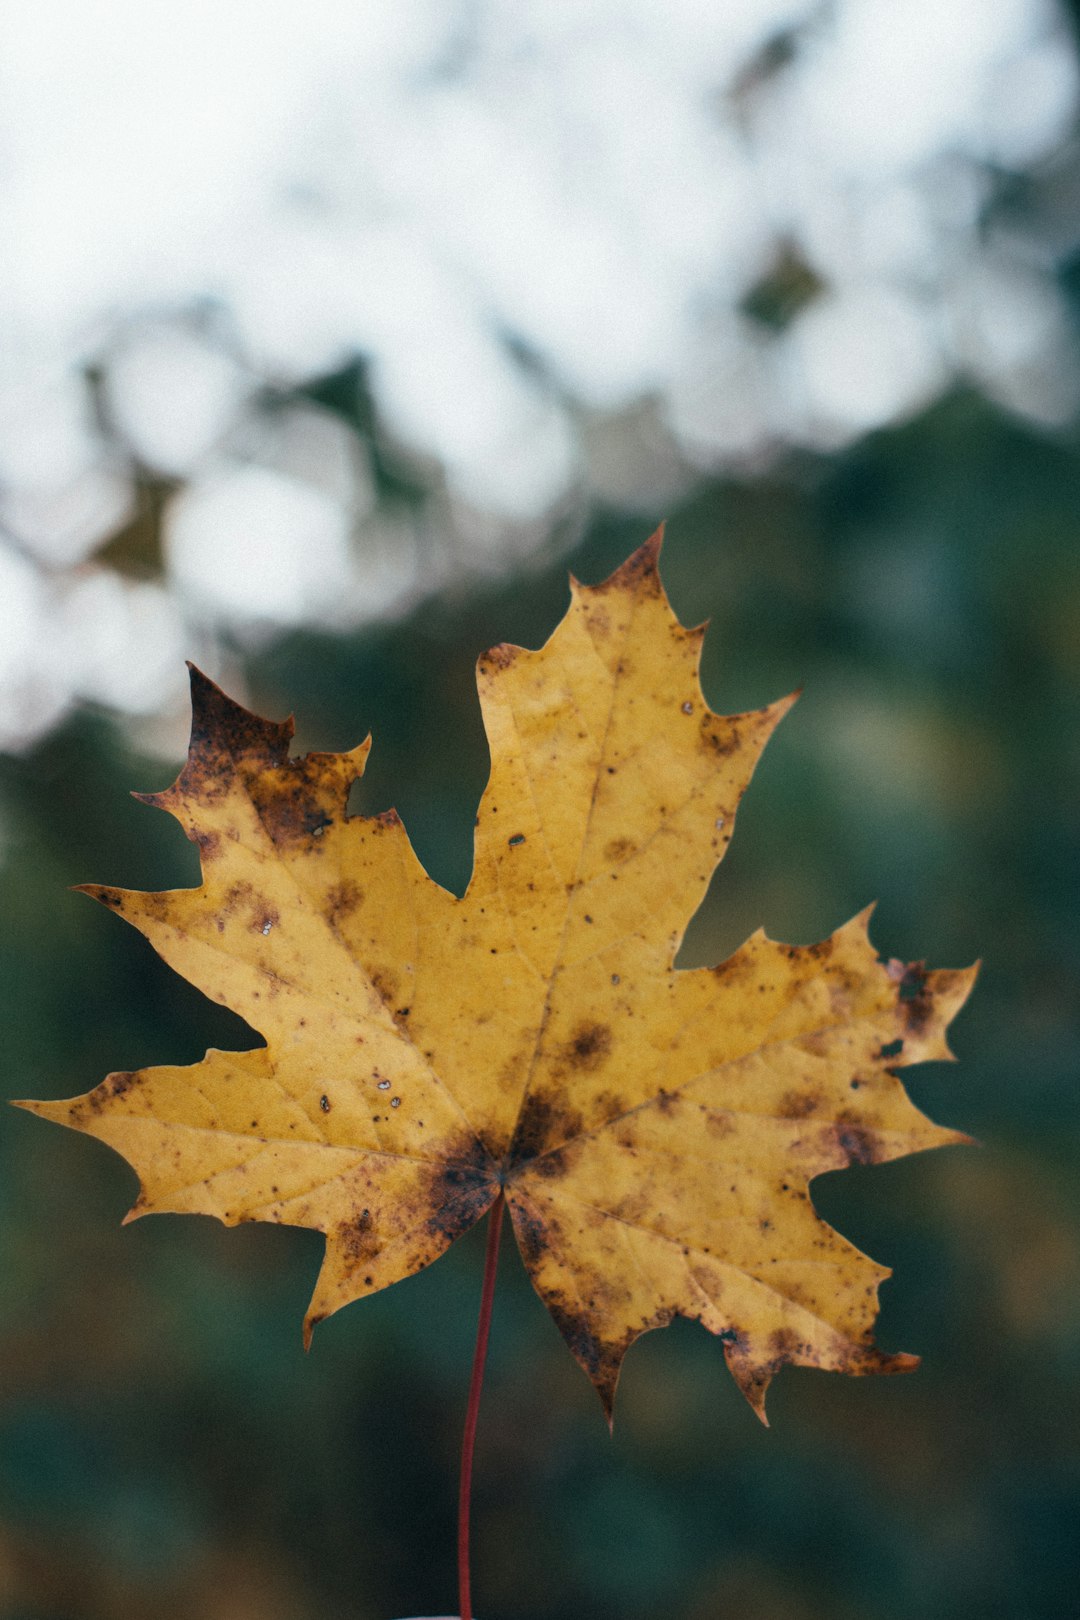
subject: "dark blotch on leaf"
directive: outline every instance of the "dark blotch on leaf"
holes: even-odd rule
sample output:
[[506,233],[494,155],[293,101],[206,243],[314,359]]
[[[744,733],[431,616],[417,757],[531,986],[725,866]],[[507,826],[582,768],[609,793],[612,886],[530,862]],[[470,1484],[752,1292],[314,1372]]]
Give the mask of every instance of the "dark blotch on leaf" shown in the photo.
[[373,987],[384,1003],[390,1004],[398,1000],[398,982],[396,977],[389,969],[373,968],[370,972],[370,976]]
[[516,645],[505,643],[501,643],[492,647],[480,658],[478,666],[480,672],[489,672],[493,670],[501,670],[509,668],[516,660],[522,649]]
[[850,1122],[840,1121],[836,1128],[836,1140],[848,1163],[868,1165],[878,1162],[880,1155],[879,1145],[873,1133],[860,1126]]
[[252,797],[264,826],[278,848],[285,850],[307,845],[315,832],[326,825],[326,806],[313,785],[306,780],[302,761],[295,761],[282,770],[265,775],[252,784]]
[[769,1342],[770,1348],[774,1356],[784,1360],[788,1359],[800,1350],[800,1342],[798,1336],[790,1326],[780,1326],[772,1331]]
[[116,1072],[111,1074],[94,1090],[86,1097],[86,1109],[92,1115],[98,1115],[110,1101],[124,1095],[134,1084],[138,1077],[136,1072]]
[[549,1147],[568,1140],[581,1130],[583,1122],[580,1113],[559,1102],[531,1093],[524,1099],[509,1151],[509,1168],[513,1168],[532,1161]]
[[807,1117],[815,1112],[821,1099],[810,1091],[789,1090],[781,1099],[778,1111],[779,1117],[790,1119],[799,1119]]
[[909,1031],[913,1033],[920,1033],[929,1021],[933,1008],[933,997],[927,986],[927,971],[923,962],[907,964],[899,981],[898,988],[899,1010]]
[[364,1209],[355,1218],[338,1229],[338,1239],[347,1259],[351,1264],[373,1259],[378,1255],[381,1246],[373,1231],[373,1222],[369,1209]]
[[728,757],[739,749],[741,742],[740,732],[725,719],[718,719],[706,712],[701,721],[701,734],[703,742],[720,758]]
[[611,1031],[608,1026],[593,1022],[580,1024],[563,1050],[563,1061],[572,1068],[592,1071],[599,1067],[610,1052],[612,1043]]
[[530,1167],[534,1174],[538,1175],[545,1179],[555,1179],[561,1177],[565,1172],[565,1159],[561,1152],[557,1150],[543,1154],[534,1159]]
[[325,915],[333,928],[362,904],[364,897],[363,890],[353,880],[345,879],[331,886],[327,891],[325,903]]
[[433,1234],[452,1241],[477,1222],[491,1205],[497,1193],[495,1168],[489,1155],[478,1141],[473,1138],[434,1172],[429,1197],[428,1229]]
[[192,708],[192,724],[189,748],[191,752],[216,756],[211,771],[205,772],[191,759],[179,781],[187,790],[198,786],[200,775],[215,776],[225,761],[267,767],[284,765],[295,726],[291,719],[278,723],[264,720],[231,699],[212,681],[193,665],[189,665]]
[[550,1248],[550,1236],[547,1225],[531,1203],[514,1199],[512,1205],[512,1220],[520,1251],[526,1265],[535,1265]]
[[591,1331],[586,1317],[579,1307],[575,1309],[563,1298],[545,1291],[543,1297],[570,1351],[588,1374],[597,1389],[606,1412],[610,1416],[622,1361],[627,1347],[635,1335],[628,1335],[624,1343],[617,1345],[605,1344]]

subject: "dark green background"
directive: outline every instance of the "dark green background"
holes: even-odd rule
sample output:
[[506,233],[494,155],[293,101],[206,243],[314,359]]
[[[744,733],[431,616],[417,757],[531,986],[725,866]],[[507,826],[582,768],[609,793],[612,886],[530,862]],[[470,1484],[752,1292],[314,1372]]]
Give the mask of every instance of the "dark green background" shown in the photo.
[[[883,952],[952,967],[983,958],[982,979],[953,1032],[960,1064],[907,1071],[919,1105],[984,1144],[831,1175],[814,1184],[819,1210],[896,1274],[884,1291],[879,1342],[924,1356],[913,1377],[865,1381],[787,1370],[772,1389],[768,1432],[736,1393],[715,1340],[686,1322],[644,1339],[628,1356],[612,1440],[595,1396],[527,1284],[512,1244],[504,1252],[477,1460],[475,1593],[481,1620],[913,1620],[1049,1620],[1075,1614],[1080,1581],[1078,1114],[1077,806],[1080,801],[1080,443],[1023,429],[974,395],[956,393],[923,417],[832,457],[792,457],[767,477],[702,485],[670,518],[663,575],[684,622],[710,617],[704,684],[714,708],[740,710],[804,686],[749,790],[732,850],[686,945],[686,962],[722,955],[758,925],[795,942],[819,938],[876,896],[875,942]],[[121,1229],[135,1177],[101,1145],[10,1111],[3,1122],[0,1239],[0,1615],[9,1620],[378,1620],[454,1609],[454,1483],[484,1240],[476,1231],[429,1271],[337,1315],[302,1355],[299,1324],[321,1257],[311,1233],[164,1216]],[[86,714],[2,772],[6,840],[1,953],[8,1094],[58,1097],[90,1088],[110,1069],[198,1059],[207,1044],[251,1044],[245,1027],[177,980],[136,934],[66,886],[91,880],[154,888],[196,882],[195,854],[173,822],[127,797],[166,784],[174,770],[137,759],[105,719]],[[295,710],[302,747],[342,748],[375,733],[363,808],[398,806],[432,874],[457,887],[467,878],[472,816],[487,766],[471,671],[478,652],[502,638],[536,645],[564,611],[567,563],[588,582],[605,576],[662,514],[597,512],[570,557],[427,606],[408,622],[348,640],[299,635],[253,661],[252,702],[273,717]]]

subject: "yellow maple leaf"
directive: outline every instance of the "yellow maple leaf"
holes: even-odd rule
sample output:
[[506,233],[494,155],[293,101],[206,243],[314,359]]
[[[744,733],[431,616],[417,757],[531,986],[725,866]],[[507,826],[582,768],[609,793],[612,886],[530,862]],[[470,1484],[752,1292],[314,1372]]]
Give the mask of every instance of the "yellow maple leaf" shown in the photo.
[[202,886],[156,894],[90,886],[85,890],[137,927],[175,970],[259,1031],[266,1046],[248,1052],[209,1051],[200,1064],[114,1074],[81,1099],[21,1105],[108,1142],[138,1170],[142,1191],[128,1219],[163,1210],[309,1226],[326,1233],[326,1254],[304,1326],[427,1265],[504,1195],[533,1285],[610,1411],[623,1354],[637,1335],[683,1314],[720,1336],[731,1372],[761,1417],[769,1379],[784,1362],[858,1373],[905,1371],[916,1358],[880,1353],[871,1341],[879,1284],[887,1274],[818,1217],[807,1189],[817,1174],[968,1139],[933,1124],[910,1103],[895,1068],[949,1055],[943,1031],[968,994],[975,973],[880,961],[868,938],[867,911],[815,946],[784,946],[759,933],[715,969],[675,970],[677,948],[731,836],[737,806],[766,741],[793,698],[744,715],[718,716],[704,704],[697,673],[703,630],[680,626],[659,582],[659,533],[602,585],[573,584],[570,610],[541,650],[498,645],[479,660],[478,682],[492,765],[476,821],[474,874],[462,899],[433,883],[416,858],[397,814],[347,818],[346,799],[370,748],[289,759],[292,724],[259,720],[192,669],[193,723],[188,762],[173,788],[145,799],[171,812],[201,849]]

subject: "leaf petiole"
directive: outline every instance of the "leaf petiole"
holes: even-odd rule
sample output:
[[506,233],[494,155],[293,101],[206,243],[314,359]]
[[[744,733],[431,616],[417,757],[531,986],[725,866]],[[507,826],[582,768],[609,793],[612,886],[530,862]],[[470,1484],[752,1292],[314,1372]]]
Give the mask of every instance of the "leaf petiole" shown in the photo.
[[484,1272],[476,1339],[462,1446],[459,1492],[458,1534],[459,1620],[472,1620],[470,1569],[470,1509],[472,1468],[477,1423],[491,1320],[501,1233],[505,1206],[505,1192],[501,1189],[490,1211]]

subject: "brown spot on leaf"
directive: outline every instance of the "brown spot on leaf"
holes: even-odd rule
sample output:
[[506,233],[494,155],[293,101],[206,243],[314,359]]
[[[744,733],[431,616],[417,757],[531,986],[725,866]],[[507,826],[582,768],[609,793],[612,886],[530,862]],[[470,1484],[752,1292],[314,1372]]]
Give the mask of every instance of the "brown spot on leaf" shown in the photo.
[[801,1348],[798,1336],[792,1328],[788,1326],[781,1325],[772,1331],[769,1341],[770,1349],[775,1357],[782,1361],[787,1361],[797,1354]]
[[492,647],[480,658],[478,667],[481,673],[508,669],[516,661],[522,650],[516,645],[505,643],[501,643]]
[[529,1093],[524,1099],[509,1150],[508,1163],[511,1169],[528,1164],[549,1147],[567,1141],[580,1132],[584,1123],[581,1114],[570,1106],[566,1100]]
[[530,1166],[531,1171],[544,1179],[556,1179],[565,1175],[565,1157],[561,1151],[556,1150],[539,1155],[533,1159]]
[[99,1115],[111,1101],[126,1094],[138,1079],[138,1072],[113,1072],[85,1098],[86,1112],[93,1116]]
[[476,1223],[493,1203],[498,1191],[494,1164],[481,1143],[474,1138],[465,1138],[459,1147],[451,1147],[448,1159],[434,1171],[426,1204],[428,1229],[434,1235],[452,1241]]
[[279,724],[262,719],[235,702],[193,665],[189,664],[192,708],[192,720],[188,760],[175,786],[183,793],[207,803],[218,802],[227,795],[238,770],[247,775],[285,765],[294,728],[291,718]]
[[264,772],[249,783],[249,791],[262,823],[278,850],[283,853],[310,847],[316,834],[321,835],[335,815],[343,815],[350,782],[347,774],[339,772],[328,778],[321,756],[314,755],[290,761],[280,769]]
[[908,1030],[913,1034],[921,1033],[929,1021],[933,1011],[933,998],[927,983],[928,977],[924,961],[906,964],[898,983],[898,1009]]
[[[629,591],[659,596],[661,590],[658,563],[663,534],[662,526],[620,567],[604,581],[587,591],[593,605],[605,595]],[[597,612],[597,606],[591,605],[590,612]]]
[[608,842],[603,852],[604,863],[615,864],[623,862],[631,856],[637,847],[631,838],[624,837],[618,837]]
[[809,1090],[802,1091],[791,1089],[782,1096],[778,1108],[779,1117],[789,1119],[801,1119],[813,1114],[820,1105],[821,1099],[819,1095]]
[[370,976],[373,987],[383,1002],[389,1005],[399,1000],[399,984],[396,976],[387,968],[378,967],[370,970]]
[[739,749],[741,742],[741,733],[728,719],[715,717],[706,711],[700,723],[700,732],[703,743],[719,758],[728,757]]
[[548,1224],[532,1203],[518,1198],[512,1198],[512,1218],[516,1237],[522,1257],[527,1266],[534,1266],[551,1248],[551,1238]]
[[882,1156],[880,1145],[873,1133],[864,1127],[851,1121],[839,1119],[835,1127],[835,1134],[837,1145],[846,1158],[847,1163],[867,1165],[877,1163]]
[[606,1410],[610,1412],[626,1345],[614,1346],[606,1344],[597,1337],[590,1326],[587,1313],[574,1303],[545,1289],[543,1297],[570,1351],[589,1375],[600,1394]]
[[561,1057],[564,1064],[573,1069],[591,1072],[600,1067],[610,1053],[612,1044],[611,1030],[608,1026],[595,1022],[582,1022],[562,1049]]
[[376,1258],[380,1251],[381,1245],[373,1229],[373,1222],[369,1209],[363,1209],[358,1215],[337,1229],[338,1242],[348,1265],[357,1265]]
[[331,926],[335,928],[364,902],[364,891],[352,879],[345,879],[329,887],[325,900],[325,915]]
[[233,916],[239,908],[250,905],[255,894],[252,884],[244,879],[230,885],[223,898],[221,908],[227,915]]
[[717,964],[710,970],[714,978],[720,981],[728,981],[735,982],[744,977],[752,970],[753,965],[749,956],[741,952],[736,952],[731,956]]

